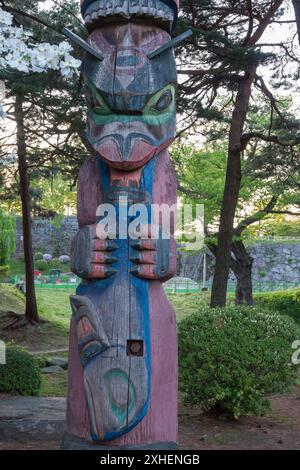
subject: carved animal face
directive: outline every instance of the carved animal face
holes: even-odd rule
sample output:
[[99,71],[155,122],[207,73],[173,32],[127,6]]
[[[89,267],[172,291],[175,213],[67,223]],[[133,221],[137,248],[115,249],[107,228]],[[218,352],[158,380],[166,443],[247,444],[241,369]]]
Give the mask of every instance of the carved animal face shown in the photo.
[[176,121],[175,104],[176,70],[174,54],[171,48],[150,60],[147,55],[170,40],[169,34],[155,26],[148,26],[129,23],[117,27],[107,26],[93,31],[89,38],[89,42],[93,48],[100,52],[104,59],[100,61],[90,55],[86,57],[84,68],[88,109],[87,131],[89,139],[94,148],[99,154],[110,166],[120,169],[129,170],[141,167],[151,158],[169,145],[174,138]]

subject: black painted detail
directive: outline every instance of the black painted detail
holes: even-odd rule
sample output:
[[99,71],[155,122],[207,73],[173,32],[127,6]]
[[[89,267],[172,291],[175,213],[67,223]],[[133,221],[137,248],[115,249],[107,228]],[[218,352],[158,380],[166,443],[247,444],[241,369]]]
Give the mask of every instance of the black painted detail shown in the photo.
[[144,344],[143,340],[127,340],[127,356],[143,356],[144,354]]

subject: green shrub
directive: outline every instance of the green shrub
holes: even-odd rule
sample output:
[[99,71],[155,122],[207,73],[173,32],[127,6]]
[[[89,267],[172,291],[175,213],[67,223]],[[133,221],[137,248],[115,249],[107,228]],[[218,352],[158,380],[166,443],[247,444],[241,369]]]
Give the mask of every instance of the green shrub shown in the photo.
[[300,324],[300,288],[286,291],[268,292],[260,294],[255,294],[255,302],[260,306],[265,309],[269,309],[271,311],[275,311],[289,316],[295,320],[296,322]]
[[12,255],[15,251],[16,247],[15,234],[15,217],[9,214],[4,213],[4,212],[0,207],[0,265],[4,266],[8,264],[10,260]]
[[38,395],[41,387],[41,372],[39,366],[39,361],[33,356],[21,347],[14,345],[7,345],[6,352],[6,364],[0,365],[0,392],[13,393],[21,395]]
[[43,260],[44,259],[40,259],[35,261],[35,268],[40,271],[43,272],[43,271],[47,271],[49,268],[49,263]]
[[42,260],[43,258],[43,253],[39,252],[36,252],[34,256],[34,260],[36,261],[38,260]]
[[49,265],[49,269],[57,269],[62,271],[66,268],[66,264],[60,262],[59,259],[55,258],[54,258],[47,264]]
[[0,266],[0,275],[6,275],[8,274],[9,266],[5,265],[4,266]]
[[5,265],[4,266],[0,266],[0,282],[7,282],[8,280],[8,278],[9,266]]
[[69,268],[69,265],[65,263],[61,263],[58,259],[54,258],[53,260],[49,261],[48,262],[42,259],[36,260],[35,263],[35,268],[42,272],[47,272],[51,270],[52,269],[57,269],[63,272],[64,271]]
[[229,307],[222,309],[211,309],[201,306],[198,312],[180,321],[179,328],[180,387],[188,404],[200,406],[207,410],[214,409],[236,418],[242,415],[249,414],[262,415],[269,406],[266,395],[272,393],[279,393],[285,391],[296,378],[296,366],[289,365],[293,351],[291,346],[295,339],[300,339],[300,330],[297,324],[290,319],[276,313],[264,312],[259,309],[248,307]]

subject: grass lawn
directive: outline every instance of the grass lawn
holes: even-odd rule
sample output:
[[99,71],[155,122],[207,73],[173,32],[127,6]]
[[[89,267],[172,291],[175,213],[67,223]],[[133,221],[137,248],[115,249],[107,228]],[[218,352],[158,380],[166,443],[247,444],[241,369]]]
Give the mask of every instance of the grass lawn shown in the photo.
[[208,305],[210,297],[210,292],[195,292],[197,293],[173,294],[168,293],[168,297],[172,304],[176,313],[176,317],[177,321],[181,321],[185,317],[197,311],[200,305]]
[[69,298],[69,296],[76,291],[71,289],[54,289],[40,288],[36,288],[38,307],[39,313],[42,318],[48,321],[52,324],[57,327],[62,328],[68,331],[70,321],[71,313],[71,308]]
[[24,307],[25,303],[24,299],[24,295],[15,288],[13,286],[0,284],[0,314],[8,311],[12,311],[20,314],[24,313]]
[[[0,282],[7,282],[7,278],[11,278],[15,276],[20,276],[24,277],[25,273],[25,262],[21,259],[17,259],[11,258],[9,265],[8,272],[4,273],[0,273]],[[48,275],[51,269],[58,269],[62,272],[70,272],[70,263],[61,263],[56,259],[48,263],[44,263],[43,262],[41,266],[40,260],[35,261],[35,269],[42,272],[43,274]]]
[[43,374],[42,379],[42,383],[40,392],[40,396],[49,397],[63,397],[67,395],[67,372],[68,371],[64,370],[57,374]]
[[39,313],[43,321],[38,325],[33,326],[29,325],[25,327],[17,329],[7,328],[16,317],[23,315],[25,310],[25,297],[13,286],[0,284],[0,338],[6,342],[14,342],[32,351],[38,351],[58,349],[64,349],[68,347],[69,325],[71,310],[69,303],[69,296],[73,290],[47,289],[36,289]]

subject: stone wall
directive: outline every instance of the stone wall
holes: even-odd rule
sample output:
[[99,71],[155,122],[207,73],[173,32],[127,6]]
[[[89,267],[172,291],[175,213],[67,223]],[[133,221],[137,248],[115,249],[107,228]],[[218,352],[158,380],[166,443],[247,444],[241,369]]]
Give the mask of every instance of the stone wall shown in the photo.
[[[35,252],[49,253],[56,257],[63,255],[69,255],[70,253],[71,240],[78,230],[77,218],[72,216],[64,218],[58,228],[55,223],[55,225],[48,219],[37,218],[33,220],[32,227],[33,246]],[[17,256],[23,252],[22,222],[20,217],[16,219],[16,246],[17,246],[15,255]]]
[[253,270],[253,282],[272,282],[277,283],[281,282],[300,283],[300,243],[268,243],[258,244],[258,243],[249,247],[249,252],[254,259]]
[[[254,259],[253,268],[253,280],[254,284],[266,283],[270,284],[274,283],[279,285],[282,283],[300,285],[300,241],[298,242],[275,242],[256,243],[248,247],[248,251]],[[191,255],[182,252],[179,256],[179,265],[177,275],[190,278],[198,281],[202,280],[203,264],[202,265],[203,254],[199,253]],[[207,277],[210,281],[213,275],[214,259],[212,256],[207,256]],[[231,280],[234,280],[234,276],[231,272]]]
[[[289,283],[300,284],[300,241],[287,243],[281,242],[256,243],[248,247],[249,252],[254,259],[253,270],[253,279],[254,283]],[[71,240],[78,230],[77,218],[72,216],[64,218],[59,227],[57,227],[48,219],[34,219],[32,226],[33,244],[35,252],[49,253],[56,257],[64,254],[69,255],[70,251]],[[203,253],[198,253],[191,255],[184,253],[180,253],[179,258],[177,275],[198,281],[202,280],[203,268]],[[16,225],[16,240],[17,246],[16,255],[23,253],[22,240],[22,232],[21,219],[18,217]],[[212,278],[214,263],[214,259],[212,255],[207,255],[207,276],[208,280]],[[234,279],[233,274],[230,278]]]

